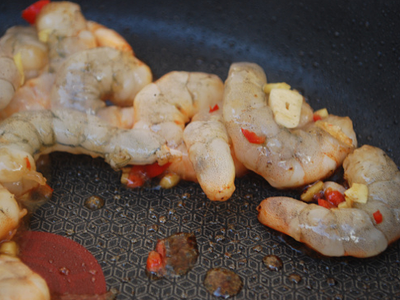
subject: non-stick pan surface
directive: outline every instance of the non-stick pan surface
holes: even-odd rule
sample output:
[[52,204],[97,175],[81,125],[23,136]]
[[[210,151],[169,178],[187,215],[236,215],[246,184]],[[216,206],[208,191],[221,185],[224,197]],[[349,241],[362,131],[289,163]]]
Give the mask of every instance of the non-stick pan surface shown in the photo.
[[[171,190],[161,190],[153,188],[127,189],[120,184],[119,175],[101,160],[55,152],[51,157],[51,173],[47,175],[54,192],[52,199],[38,210],[32,218],[31,225],[32,230],[50,232],[65,236],[83,245],[95,256],[102,267],[108,288],[119,291],[118,299],[214,299],[203,287],[203,279],[208,269],[220,266],[234,270],[243,279],[244,287],[234,299],[400,299],[400,245],[397,241],[377,257],[365,259],[345,258],[323,258],[303,248],[297,242],[259,224],[256,209],[261,200],[271,195],[296,194],[274,190],[259,176],[252,174],[236,180],[237,190],[228,202],[218,203],[208,201],[197,183],[183,182]],[[327,107],[331,113],[350,116],[354,123],[360,145],[369,144],[380,147],[400,165],[399,115],[400,111],[400,3],[396,1],[245,1],[98,1],[79,1],[86,17],[119,31],[132,45],[138,57],[150,66],[156,79],[171,70],[202,71],[215,73],[225,80],[230,63],[237,61],[253,61],[265,68],[269,82],[285,81],[301,91],[315,109]],[[145,273],[145,264],[148,252],[153,249],[157,240],[179,231],[196,233],[200,254],[197,264],[186,276],[176,279],[149,280]],[[31,1],[3,1],[0,5],[0,32],[11,26],[24,23],[20,18],[20,13]],[[274,254],[283,260],[283,269],[277,272],[269,271],[262,262],[263,256]],[[93,194],[104,198],[106,206],[96,211],[89,211],[84,205],[84,200]]]

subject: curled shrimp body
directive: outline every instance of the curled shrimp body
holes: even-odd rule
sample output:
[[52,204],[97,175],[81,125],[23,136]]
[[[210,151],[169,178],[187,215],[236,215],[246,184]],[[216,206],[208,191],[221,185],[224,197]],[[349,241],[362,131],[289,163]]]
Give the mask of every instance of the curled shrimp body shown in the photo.
[[27,210],[20,207],[13,194],[12,194],[5,188],[0,184],[0,242],[3,240],[7,240],[11,238],[14,234],[19,224],[21,219],[27,214]]
[[48,50],[46,44],[38,40],[36,29],[32,27],[16,26],[8,29],[5,34],[0,40],[0,109],[5,107],[11,100],[16,90],[23,84],[25,80],[38,76],[40,72],[44,69],[48,62],[47,52]]
[[[223,89],[223,83],[216,75],[202,73],[172,72],[165,75],[154,83],[148,85],[139,92],[134,101],[135,123],[134,128],[149,128],[165,137],[169,146],[181,152],[183,158],[178,162],[172,163],[168,170],[177,174],[182,178],[186,180],[198,181],[208,198],[212,200],[223,201],[228,199],[235,189],[234,185],[235,167],[230,148],[230,140],[225,129],[220,113],[209,113],[210,107],[214,107],[217,103],[221,104]],[[185,124],[193,118],[193,122],[185,128]]]
[[71,54],[84,50],[96,47],[96,40],[94,35],[88,30],[86,20],[82,13],[79,5],[68,1],[61,1],[59,2],[51,2],[44,6],[36,18],[35,24],[39,37],[42,41],[46,42],[49,47],[49,68],[51,72],[57,71],[60,66]]
[[[345,177],[351,186],[355,183],[364,184],[368,187],[368,199],[366,203],[359,203],[355,202],[351,208],[333,208],[329,209],[315,204],[309,204],[287,197],[274,197],[263,200],[258,208],[258,218],[261,223],[289,235],[295,239],[308,245],[322,254],[329,256],[344,256],[367,257],[377,255],[386,249],[388,244],[400,238],[400,220],[399,213],[400,203],[398,196],[400,189],[400,172],[392,160],[379,148],[366,145],[357,149],[345,159],[343,164]],[[375,218],[374,213],[379,212],[382,216],[381,220]]]
[[46,282],[41,276],[34,272],[19,259],[15,257],[7,255],[0,255],[0,299],[7,300],[24,300],[28,299],[33,300],[50,300],[50,292]]
[[[236,156],[247,168],[263,176],[275,188],[286,188],[299,187],[330,175],[341,165],[344,159],[356,146],[356,138],[351,121],[348,117],[344,118],[330,115],[321,121],[313,122],[301,122],[302,127],[290,129],[276,123],[273,113],[267,102],[267,96],[262,88],[266,82],[266,77],[264,72],[258,65],[250,63],[236,63],[231,66],[225,85],[223,113],[225,124],[232,141]],[[258,142],[252,142],[247,139],[242,130],[248,130],[264,139]],[[329,128],[335,128],[339,138],[329,133]],[[309,109],[303,104],[304,116],[309,115]]]
[[219,77],[215,75],[197,72],[183,72],[174,71],[165,75],[155,82],[148,85],[139,92],[134,101],[134,112],[135,128],[149,128],[154,131],[165,137],[170,147],[177,147],[183,142],[182,135],[185,126],[196,113],[203,109],[208,108],[221,101],[223,90],[223,84]]
[[52,88],[55,80],[55,73],[50,73],[46,72],[35,78],[30,79],[22,86],[15,92],[14,96],[7,106],[0,110],[0,119],[3,120],[15,113],[28,110],[29,111],[49,109],[51,108],[50,93]]
[[201,113],[196,114],[184,130],[183,138],[198,181],[203,190],[209,199],[219,201],[224,201],[230,198],[235,189],[234,181],[235,177],[235,164],[231,154],[230,140],[224,125],[220,111],[212,112],[205,111]]
[[150,164],[158,161],[161,165],[167,162],[172,158],[163,138],[147,130],[132,129],[128,130],[111,126],[99,119],[98,117],[74,110],[62,109],[60,110],[26,111],[17,113],[3,121],[0,125],[0,135],[1,139],[0,150],[0,182],[12,182],[28,176],[33,180],[42,182],[41,175],[34,171],[35,160],[39,155],[55,151],[65,151],[75,154],[87,154],[93,157],[103,157],[112,167],[117,169],[129,164]]
[[54,85],[51,92],[51,108],[64,107],[71,108],[91,113],[95,113],[106,105],[102,99],[108,99],[120,106],[132,106],[135,95],[147,84],[151,82],[152,78],[151,72],[149,68],[130,53],[107,47],[100,47],[79,52],[71,55],[65,63],[61,67],[57,73]]
[[46,181],[42,174],[36,171],[35,161],[40,155],[55,151],[64,151],[76,154],[87,154],[93,157],[103,157],[114,169],[118,169],[129,164],[151,164],[157,161],[161,166],[176,157],[165,145],[165,140],[151,131],[134,129],[127,130],[113,127],[102,121],[98,117],[74,110],[63,109],[51,111],[46,110],[36,111],[26,111],[15,114],[3,121],[0,125],[0,185],[0,226],[0,240],[10,238],[17,227],[21,218],[26,214],[26,210],[21,210],[15,201],[14,196],[2,185],[16,188],[20,185],[27,185],[29,182],[44,185]]

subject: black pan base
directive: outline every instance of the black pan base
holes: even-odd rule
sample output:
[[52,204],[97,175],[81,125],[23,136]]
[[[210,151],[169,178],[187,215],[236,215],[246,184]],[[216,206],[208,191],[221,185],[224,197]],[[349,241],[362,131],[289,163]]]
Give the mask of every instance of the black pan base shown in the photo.
[[[153,188],[127,189],[120,184],[119,175],[100,159],[57,153],[51,155],[52,164],[50,184],[54,190],[53,198],[35,213],[31,221],[31,229],[56,233],[70,238],[86,247],[97,259],[102,266],[108,288],[119,292],[117,299],[215,299],[204,289],[203,282],[207,270],[217,267],[232,269],[243,279],[243,290],[233,299],[400,299],[400,271],[399,242],[395,243],[379,256],[366,259],[344,258],[323,258],[304,248],[297,242],[259,224],[256,208],[263,198],[282,193],[273,189],[259,176],[251,174],[236,181],[237,189],[230,201],[222,203],[210,203],[196,183],[182,182],[172,190],[161,190]],[[237,61],[251,61],[259,64],[265,69],[269,82],[285,81],[302,92],[315,109],[326,107],[331,113],[351,116],[360,144],[370,144],[382,148],[400,166],[400,138],[399,134],[400,92],[399,76],[400,66],[400,4],[396,1],[290,1],[205,1],[193,3],[189,1],[117,1],[79,1],[86,17],[99,22],[118,31],[131,43],[137,56],[151,67],[156,79],[171,70],[202,71],[215,73],[225,80],[230,64]],[[186,276],[176,279],[149,280],[145,273],[146,257],[157,241],[177,232],[195,232],[200,253],[197,264]],[[0,5],[0,33],[17,24],[24,24],[19,13],[32,1],[3,1]],[[270,271],[263,263],[263,257],[274,254],[284,262],[281,271]],[[91,195],[100,196],[106,201],[103,207],[93,211],[85,207],[85,200]]]

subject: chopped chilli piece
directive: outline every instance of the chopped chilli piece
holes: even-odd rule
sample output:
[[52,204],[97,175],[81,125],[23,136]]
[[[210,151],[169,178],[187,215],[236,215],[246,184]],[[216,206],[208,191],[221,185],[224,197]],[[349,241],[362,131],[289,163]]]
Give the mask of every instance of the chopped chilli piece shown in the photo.
[[168,163],[161,166],[156,162],[155,163],[148,165],[145,166],[145,171],[146,175],[150,178],[153,178],[157,176],[162,174],[170,165],[172,163]]
[[322,108],[324,109],[320,109],[314,112],[313,117],[314,122],[315,122],[324,118],[325,118],[329,116],[329,114],[326,108]]
[[332,208],[336,207],[335,206],[326,200],[322,199],[318,199],[318,205],[319,205],[328,209]]
[[25,157],[25,159],[26,165],[28,170],[31,170],[31,165],[28,157]]
[[210,108],[209,112],[211,113],[217,111],[219,108],[218,104],[215,104],[214,107],[209,106],[211,107]]
[[147,165],[135,165],[130,169],[128,177],[125,184],[129,187],[132,188],[143,186],[145,182],[149,179],[153,178],[160,175],[169,167],[170,163],[165,164],[161,167],[156,161],[155,163]]
[[340,203],[345,202],[345,198],[339,191],[328,188],[325,192],[325,199],[336,207],[340,204]]
[[138,165],[134,165],[130,170],[126,185],[131,188],[133,188],[143,186],[146,180],[145,171],[145,166]]
[[374,219],[376,223],[376,224],[380,224],[383,220],[383,217],[379,210],[378,210],[374,213],[373,214]]
[[254,132],[241,128],[241,130],[243,134],[250,143],[259,144],[261,144],[265,142],[265,137],[261,137],[254,133]]
[[163,259],[160,253],[159,253],[155,251],[151,251],[147,259],[146,265],[146,269],[150,272],[158,273],[163,267],[164,263],[163,264]]
[[313,116],[313,121],[315,122],[322,119],[323,118],[319,115],[315,114]]
[[28,7],[24,10],[22,12],[22,18],[32,25],[35,23],[36,19],[37,16],[43,7],[49,3],[50,3],[50,0],[39,0]]

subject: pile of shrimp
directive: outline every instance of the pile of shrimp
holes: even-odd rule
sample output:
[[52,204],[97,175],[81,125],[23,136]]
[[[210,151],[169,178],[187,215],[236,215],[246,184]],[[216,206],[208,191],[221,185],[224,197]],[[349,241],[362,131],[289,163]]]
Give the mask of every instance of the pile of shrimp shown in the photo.
[[[380,149],[370,146],[357,147],[357,140],[351,119],[328,114],[316,121],[313,110],[300,94],[298,121],[292,127],[279,122],[271,103],[272,92],[266,90],[267,80],[264,71],[257,64],[245,62],[231,64],[225,84],[217,75],[198,72],[174,71],[166,74],[154,82],[150,68],[136,57],[132,48],[117,32],[93,21],[86,20],[77,4],[69,2],[50,2],[41,9],[32,26],[11,27],[0,40],[0,119],[0,201],[0,242],[11,240],[27,212],[19,200],[31,190],[46,185],[46,179],[36,169],[35,161],[43,154],[58,151],[102,157],[116,170],[132,165],[148,165],[156,163],[178,178],[198,182],[207,198],[213,201],[227,201],[233,194],[235,177],[244,175],[248,169],[260,175],[273,187],[281,189],[302,187],[327,178],[343,165],[348,185],[363,184],[368,188],[368,201],[345,207],[328,208],[284,197],[266,198],[258,207],[258,217],[261,223],[287,234],[327,256],[350,255],[360,257],[374,256],[385,250],[387,245],[400,237],[397,194],[400,190],[400,177],[398,168]],[[344,193],[347,188],[332,184],[326,184]],[[378,210],[382,214],[379,223],[374,215]],[[0,263],[12,261],[0,256]],[[113,105],[107,105],[105,100],[111,101]],[[283,89],[278,85],[275,90]]]

